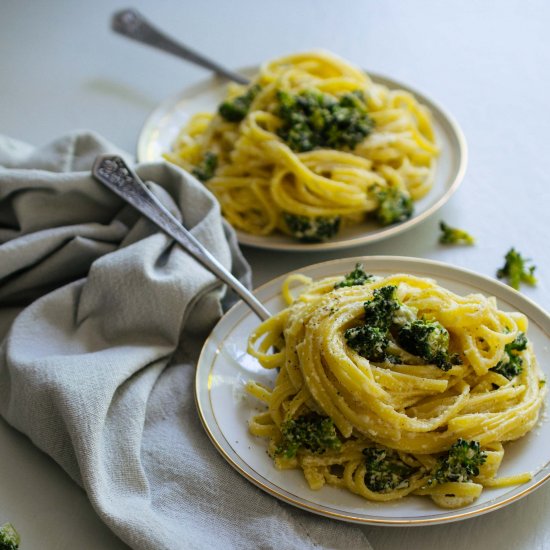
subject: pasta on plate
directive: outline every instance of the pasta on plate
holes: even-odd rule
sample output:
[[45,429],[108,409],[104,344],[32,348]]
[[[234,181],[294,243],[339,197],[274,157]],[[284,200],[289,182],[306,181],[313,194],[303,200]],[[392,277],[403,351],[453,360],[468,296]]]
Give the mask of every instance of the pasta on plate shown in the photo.
[[249,86],[229,85],[226,99],[215,113],[196,113],[181,132],[165,158],[192,172],[207,185],[220,202],[223,215],[237,229],[256,235],[268,235],[278,231],[304,242],[319,242],[334,237],[343,225],[360,223],[370,216],[383,225],[405,221],[413,214],[413,202],[423,197],[432,187],[438,151],[429,110],[406,91],[394,89],[373,82],[366,73],[334,55],[324,52],[313,52],[287,56],[264,64]]
[[[441,507],[453,508],[471,504],[485,487],[501,487],[531,480],[530,472],[500,478],[496,476],[504,454],[503,443],[522,437],[536,425],[547,387],[527,335],[527,318],[521,313],[499,311],[495,299],[478,294],[459,296],[431,280],[401,273],[381,278],[366,274],[359,263],[351,274],[314,281],[302,275],[290,275],[282,286],[287,307],[263,323],[250,336],[248,350],[266,369],[276,369],[277,374],[273,389],[249,380],[246,390],[266,404],[268,409],[250,419],[249,430],[254,435],[269,438],[269,451],[278,469],[300,468],[312,490],[328,485],[345,488],[371,501],[390,501],[410,494],[430,496]],[[291,285],[299,282],[304,288],[295,299],[291,294]]]

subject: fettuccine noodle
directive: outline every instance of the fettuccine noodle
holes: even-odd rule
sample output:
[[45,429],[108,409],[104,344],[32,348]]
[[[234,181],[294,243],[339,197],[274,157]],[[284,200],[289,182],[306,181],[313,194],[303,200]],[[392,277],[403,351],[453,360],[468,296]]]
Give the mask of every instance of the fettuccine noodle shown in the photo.
[[[228,121],[217,113],[197,113],[184,128],[165,158],[191,171],[195,171],[210,154],[216,157],[216,167],[205,183],[220,202],[223,215],[236,228],[255,235],[268,235],[276,231],[291,233],[284,214],[314,219],[319,217],[339,220],[337,225],[356,224],[381,207],[381,191],[395,189],[415,202],[429,191],[433,183],[437,148],[429,110],[418,102],[410,93],[374,83],[367,74],[334,55],[322,51],[287,56],[264,64],[249,87],[230,84],[227,97],[231,100],[244,94],[254,86],[259,90],[252,101],[244,119],[239,122]],[[281,137],[278,95],[281,91],[296,94],[313,90],[337,101],[346,94],[360,93],[374,129],[357,145],[337,149],[320,146],[303,152],[293,150]]]
[[[547,388],[530,342],[519,355],[522,366],[521,373],[510,379],[492,369],[505,357],[505,346],[527,331],[527,318],[521,313],[499,311],[495,299],[476,294],[461,296],[442,288],[433,280],[402,274],[398,274],[343,288],[334,288],[343,277],[329,277],[316,282],[302,275],[293,275],[285,281],[282,292],[288,307],[261,324],[250,336],[248,351],[267,369],[279,369],[273,389],[251,381],[247,385],[248,391],[267,405],[267,411],[251,418],[249,429],[253,435],[270,438],[269,451],[278,469],[301,468],[311,489],[319,489],[326,484],[344,488],[369,500],[384,501],[398,499],[409,494],[428,495],[439,505],[452,508],[469,504],[478,497],[484,487],[495,487],[521,483],[530,479],[528,472],[501,479],[496,477],[504,452],[503,443],[520,438],[535,427]],[[346,331],[363,323],[365,302],[373,299],[374,291],[390,285],[396,287],[396,297],[406,310],[423,319],[439,322],[449,333],[449,352],[459,358],[447,371],[398,348],[400,343],[391,336],[399,361],[370,361],[352,349],[346,341]],[[316,452],[301,447],[291,459],[278,451],[284,423],[313,412],[331,418],[341,442],[340,448]],[[440,459],[457,440],[476,441],[486,457],[473,479],[441,483],[434,482],[433,473]],[[369,488],[365,450],[373,448],[395,453],[409,474],[396,486],[381,491]],[[306,286],[295,299],[292,294],[291,284]]]

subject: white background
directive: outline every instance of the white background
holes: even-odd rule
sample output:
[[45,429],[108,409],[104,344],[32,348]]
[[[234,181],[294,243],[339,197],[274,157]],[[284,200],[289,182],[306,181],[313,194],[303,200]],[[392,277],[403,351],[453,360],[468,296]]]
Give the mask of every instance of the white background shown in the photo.
[[[540,282],[536,288],[523,287],[523,293],[550,310],[550,246],[550,154],[550,3],[540,1],[408,0],[329,0],[180,0],[149,2],[135,0],[132,4],[170,34],[234,69],[287,53],[321,47],[330,50],[364,67],[410,84],[447,108],[461,124],[469,144],[469,166],[462,187],[439,213],[410,232],[371,246],[331,253],[282,254],[245,249],[257,285],[291,269],[328,259],[370,254],[406,255],[437,259],[493,276],[511,245],[535,261]],[[0,132],[39,146],[68,131],[85,128],[99,132],[119,146],[134,151],[143,120],[159,102],[207,75],[203,70],[121,38],[109,31],[110,13],[129,4],[106,0],[82,1],[0,0]],[[83,493],[54,462],[34,448],[26,438],[0,421],[0,522],[11,520],[24,536],[23,549],[60,550],[122,549],[126,547],[99,521]],[[444,526],[405,528],[364,527],[375,550],[422,549],[485,550],[550,548],[550,483],[522,501],[479,518]],[[445,248],[437,244],[439,218],[470,231],[478,238],[477,246]]]

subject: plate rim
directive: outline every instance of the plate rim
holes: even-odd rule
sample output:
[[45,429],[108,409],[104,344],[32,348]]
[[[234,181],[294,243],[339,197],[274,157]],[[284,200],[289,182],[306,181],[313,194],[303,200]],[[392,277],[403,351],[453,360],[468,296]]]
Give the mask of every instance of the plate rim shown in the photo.
[[[194,395],[197,412],[203,428],[216,449],[226,461],[246,479],[273,497],[299,508],[318,515],[342,521],[366,525],[405,527],[435,525],[469,519],[504,507],[515,502],[532,493],[550,479],[550,455],[544,465],[538,470],[528,486],[506,497],[508,493],[464,511],[452,509],[437,516],[429,515],[412,518],[394,517],[362,517],[343,511],[334,511],[319,503],[318,508],[306,502],[301,502],[285,495],[287,491],[268,479],[265,479],[283,492],[279,493],[249,473],[231,455],[216,438],[209,425],[203,410],[199,394],[201,387],[200,376],[205,360],[214,339],[216,330],[229,315],[233,315],[238,309],[242,309],[243,314],[238,322],[250,315],[255,315],[240,299],[217,322],[203,344],[197,363],[194,387]],[[521,302],[536,314],[536,319],[532,314],[527,317],[537,324],[546,336],[550,339],[550,314],[533,300],[503,283],[491,277],[472,270],[436,260],[403,256],[387,255],[372,256],[364,255],[355,257],[337,259],[309,264],[273,278],[254,289],[254,293],[281,282],[289,275],[317,269],[323,266],[345,263],[353,264],[358,261],[393,262],[416,265],[417,267],[443,269],[447,275],[458,275],[463,274],[469,277],[477,278],[501,291],[498,298]],[[252,469],[232,448],[230,449],[245,466]],[[214,354],[218,354],[222,342],[215,346]],[[206,365],[209,369],[207,379],[210,377],[212,365]],[[255,472],[259,477],[263,478],[262,474]],[[487,292],[482,289],[476,289],[481,292]],[[226,437],[220,429],[221,435]]]
[[[378,231],[342,240],[329,241],[321,243],[304,243],[294,242],[284,243],[270,242],[267,238],[265,243],[257,242],[260,236],[250,235],[234,228],[239,244],[256,249],[292,252],[312,252],[341,250],[376,243],[404,232],[429,218],[450,200],[464,179],[468,162],[468,147],[464,133],[455,118],[438,102],[413,87],[378,72],[365,70],[368,76],[376,83],[380,83],[394,89],[401,89],[411,93],[430,109],[432,115],[449,128],[456,143],[452,150],[456,151],[457,168],[450,184],[440,198],[427,209],[404,222],[388,226]],[[229,81],[215,75],[190,84],[162,101],[149,113],[141,127],[136,148],[137,162],[151,162],[160,160],[167,162],[163,159],[146,159],[146,145],[155,126],[154,122],[163,113],[173,108],[182,100],[184,95],[194,88],[203,88]],[[244,74],[251,74],[259,69],[260,65],[250,65],[237,70]]]

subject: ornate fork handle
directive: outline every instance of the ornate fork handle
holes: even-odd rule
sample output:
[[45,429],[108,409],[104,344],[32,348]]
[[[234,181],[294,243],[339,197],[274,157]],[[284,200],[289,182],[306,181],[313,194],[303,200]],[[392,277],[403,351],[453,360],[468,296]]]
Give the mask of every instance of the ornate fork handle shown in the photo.
[[263,321],[272,315],[255,296],[239,281],[209,252],[201,244],[162,204],[140,179],[125,163],[121,157],[112,155],[101,155],[96,160],[92,169],[92,175],[150,220],[171,237],[207,269],[223,282],[232,288],[254,312]]
[[131,9],[125,9],[115,13],[112,18],[111,26],[114,31],[122,35],[137,41],[167,52],[210,70],[229,79],[242,84],[248,84],[249,80],[245,77],[222,66],[201,54],[182,44],[176,41],[157,29],[144,17],[137,10]]

